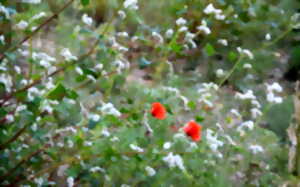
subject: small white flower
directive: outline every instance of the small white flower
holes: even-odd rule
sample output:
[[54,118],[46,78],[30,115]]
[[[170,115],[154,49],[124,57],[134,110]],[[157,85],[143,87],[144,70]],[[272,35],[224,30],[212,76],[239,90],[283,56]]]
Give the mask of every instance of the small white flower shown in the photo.
[[225,76],[225,73],[223,69],[217,69],[216,72],[216,76],[219,78],[221,78]]
[[99,171],[104,173],[106,171],[104,169],[98,166],[90,168],[90,172],[94,173]]
[[23,20],[21,20],[17,25],[16,23],[16,28],[20,30],[23,30],[27,28],[29,24],[27,24],[29,23]]
[[178,32],[184,32],[188,31],[188,27],[184,26],[183,26],[179,28]]
[[45,12],[41,12],[37,14],[32,17],[31,20],[32,21],[39,19],[46,16],[46,13]]
[[0,43],[3,45],[5,45],[5,39],[4,35],[0,35]]
[[258,154],[256,153],[263,152],[264,151],[263,147],[259,145],[250,145],[249,148],[252,152],[254,154]]
[[170,168],[174,168],[177,167],[182,170],[185,170],[185,168],[183,164],[183,161],[180,155],[173,155],[172,151],[171,154],[170,152],[167,156],[163,157],[163,161],[165,161],[168,165]]
[[79,75],[83,75],[83,70],[79,67],[77,65],[75,69],[76,71]]
[[171,38],[173,36],[174,32],[174,30],[172,29],[168,29],[165,34],[165,35],[167,38]]
[[108,137],[110,136],[110,132],[105,128],[104,128],[101,133],[103,136]]
[[41,3],[41,0],[22,0],[23,3],[38,4]]
[[78,58],[76,56],[72,55],[72,54],[68,48],[63,48],[65,49],[62,49],[60,54],[64,57],[66,61],[71,61],[78,60]]
[[185,25],[187,22],[184,18],[181,17],[176,20],[176,25],[181,26]]
[[252,65],[248,63],[247,63],[243,65],[243,68],[246,69],[251,69],[252,67]]
[[4,14],[6,18],[6,19],[10,19],[10,15],[9,10],[5,7],[1,5],[1,2],[0,5],[0,12]]
[[86,14],[85,13],[82,17],[82,19],[83,23],[84,23],[89,26],[91,26],[93,22],[93,19]]
[[209,35],[211,32],[210,28],[208,27],[206,21],[204,20],[202,20],[201,25],[197,27],[197,29],[205,34],[205,35]]
[[142,153],[140,152],[144,152],[144,150],[138,146],[133,144],[131,144],[129,145],[132,150]]
[[236,93],[235,97],[242,100],[248,100],[246,99],[255,100],[256,98],[256,96],[254,95],[252,90],[247,90],[247,92],[245,94],[241,93]]
[[203,12],[206,14],[220,14],[223,12],[221,11],[223,10],[217,9],[212,5],[214,4],[209,4],[204,10]]
[[241,47],[238,47],[237,50],[240,54],[246,55],[248,58],[252,60],[253,58],[254,60],[254,55],[253,54],[250,50],[246,49],[242,49]]
[[124,11],[120,10],[118,11],[118,15],[119,15],[121,19],[125,19],[126,17],[126,13]]
[[253,130],[254,126],[254,122],[252,121],[245,121],[247,122],[243,122],[237,129],[237,131],[241,132],[244,127],[248,128],[249,130]]
[[100,119],[100,115],[96,114],[89,114],[88,118],[89,116],[89,120],[90,119],[94,121],[99,121]]
[[165,150],[169,149],[172,145],[172,143],[171,142],[168,142],[164,143],[163,147]]
[[283,97],[275,96],[273,92],[269,92],[267,95],[267,98],[268,102],[273,103],[279,104],[282,103],[283,99],[281,98]]
[[224,143],[221,141],[217,139],[217,135],[213,135],[214,133],[215,132],[210,129],[207,129],[206,132],[206,138],[209,146],[212,151],[217,152],[218,148],[218,147],[222,147]]
[[156,171],[151,167],[150,166],[146,166],[145,169],[147,173],[148,176],[154,176],[156,173]]
[[238,111],[237,109],[231,109],[230,112],[231,113],[237,117],[240,118],[241,116],[241,115]]
[[132,9],[133,10],[137,10],[138,8],[138,4],[137,6],[138,0],[125,0],[124,4],[123,2],[124,8]]
[[102,70],[103,68],[103,64],[99,63],[100,64],[97,64],[94,68],[98,70]]
[[155,38],[156,41],[160,44],[162,44],[164,41],[163,37],[158,33],[156,32],[152,32],[152,37]]
[[67,180],[68,187],[73,187],[74,185],[74,178],[72,177],[68,177]]
[[252,108],[251,111],[252,118],[256,119],[257,117],[262,116],[262,112],[257,108]]
[[228,41],[225,39],[219,39],[218,42],[220,44],[225,45],[223,46],[228,46]]
[[126,38],[129,37],[128,33],[126,32],[119,32],[118,31],[117,36]]
[[272,92],[275,91],[279,93],[283,91],[283,90],[279,83],[275,82],[274,83],[270,85],[268,84],[266,84],[267,90],[268,92]]
[[269,41],[270,39],[271,41],[271,36],[268,32],[265,36],[265,39]]

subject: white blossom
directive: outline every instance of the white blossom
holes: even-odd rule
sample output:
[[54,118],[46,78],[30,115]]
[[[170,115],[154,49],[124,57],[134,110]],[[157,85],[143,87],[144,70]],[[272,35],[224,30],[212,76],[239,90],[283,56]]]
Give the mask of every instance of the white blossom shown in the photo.
[[180,155],[176,154],[178,155],[173,155],[173,154],[171,151],[167,156],[163,157],[163,161],[165,161],[168,165],[170,168],[174,168],[177,167],[182,170],[186,170],[185,169],[183,162],[183,161]]
[[6,19],[10,19],[10,15],[9,10],[5,7],[1,5],[1,2],[0,5],[0,12],[1,12],[5,15]]
[[23,3],[38,4],[41,3],[41,0],[22,0]]
[[37,14],[32,17],[31,20],[32,21],[39,19],[46,16],[46,13],[45,12],[41,12]]
[[152,37],[155,38],[156,41],[160,44],[162,44],[164,41],[163,37],[158,33],[156,32],[152,32]]
[[132,9],[133,10],[137,10],[138,8],[138,4],[137,6],[138,0],[125,0],[123,4],[124,6],[124,8]]
[[98,166],[90,168],[90,172],[94,173],[99,171],[104,173],[106,171],[104,169]]
[[185,25],[187,22],[184,18],[181,17],[176,20],[176,25],[181,26]]
[[119,32],[118,31],[117,36],[126,38],[129,37],[128,33],[126,32]]
[[246,55],[249,59],[253,60],[251,59],[254,59],[254,56],[252,52],[248,49],[242,49],[241,47],[237,47],[237,51],[241,54]]
[[82,22],[89,26],[91,26],[93,22],[93,19],[86,14],[85,13],[82,17]]
[[221,78],[225,76],[225,73],[223,69],[217,69],[216,72],[216,76],[219,78]]
[[264,150],[262,146],[255,144],[257,145],[250,145],[249,148],[252,152],[254,154],[256,154],[260,152],[263,152]]
[[210,28],[208,27],[206,21],[204,20],[202,20],[201,25],[197,27],[197,29],[205,34],[205,35],[209,35],[211,32]]
[[110,133],[105,127],[101,132],[102,135],[106,137],[109,137],[110,135]]
[[157,173],[156,172],[152,167],[148,166],[146,166],[145,169],[148,176],[153,176]]
[[174,32],[174,30],[172,29],[168,29],[165,34],[165,35],[167,38],[171,38],[173,36]]
[[223,12],[221,11],[223,10],[217,9],[212,5],[214,4],[209,4],[204,10],[203,12],[206,14],[220,14]]
[[268,32],[265,36],[265,39],[269,41],[270,39],[271,41],[271,36]]
[[248,63],[247,63],[243,65],[243,68],[246,69],[251,69],[252,67],[252,65]]
[[3,45],[5,45],[5,39],[4,35],[0,35],[0,43]]
[[29,23],[23,20],[20,21],[20,22],[16,24],[16,28],[20,30],[23,30],[27,28],[29,24],[27,24]]
[[188,31],[188,27],[184,26],[183,26],[179,28],[178,32],[184,32]]
[[282,97],[276,96],[275,95],[273,92],[269,92],[268,94],[267,92],[267,98],[268,102],[273,103],[279,104],[282,103],[283,100]]
[[220,44],[225,45],[223,46],[228,46],[228,41],[225,39],[219,39],[217,42]]
[[62,49],[60,54],[64,57],[66,61],[71,61],[78,60],[78,58],[76,56],[72,55],[72,54],[68,48],[63,48],[65,49]]
[[99,121],[100,119],[100,115],[96,114],[90,114],[89,113],[88,118],[94,121]]
[[75,69],[75,70],[79,75],[83,75],[83,71],[80,67],[76,66]]
[[249,130],[253,130],[254,126],[254,122],[252,121],[245,121],[247,122],[242,122],[244,123],[240,124],[240,126],[238,126],[237,131],[242,133],[244,131],[241,129],[248,128]]
[[131,144],[129,145],[132,150],[142,153],[140,152],[145,152],[143,151],[145,150],[140,147],[134,144]]
[[72,177],[68,177],[67,179],[67,183],[68,187],[73,187],[74,185],[74,178]]
[[255,100],[256,98],[256,96],[254,95],[252,90],[247,90],[247,92],[243,94],[244,93],[238,93],[240,92],[236,93],[235,97],[242,100],[248,100],[246,99]]
[[272,92],[275,91],[279,93],[283,91],[283,90],[279,83],[275,82],[274,83],[270,85],[268,84],[266,84],[267,90],[268,92]]
[[262,116],[262,112],[257,108],[252,108],[251,111],[252,118],[256,119],[257,117]]
[[206,132],[206,138],[209,146],[212,151],[217,152],[218,148],[218,147],[222,147],[224,143],[222,141],[218,140],[217,135],[213,135],[214,133],[215,132],[210,129],[207,129]]
[[120,10],[118,11],[118,15],[119,15],[121,19],[125,19],[126,17],[126,13],[124,11]]
[[166,150],[169,149],[172,145],[172,143],[170,142],[166,142],[163,144],[163,148]]

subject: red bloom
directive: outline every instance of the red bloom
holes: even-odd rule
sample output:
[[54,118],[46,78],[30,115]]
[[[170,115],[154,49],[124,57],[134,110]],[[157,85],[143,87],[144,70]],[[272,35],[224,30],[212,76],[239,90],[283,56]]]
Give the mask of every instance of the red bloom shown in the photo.
[[152,103],[151,113],[153,117],[154,117],[161,120],[165,119],[166,115],[166,110],[162,104],[158,102],[154,102],[156,103]]
[[193,139],[192,140],[196,141],[200,141],[201,139],[201,132],[202,126],[197,124],[197,123],[193,121],[189,121],[191,122],[188,122],[186,126],[183,129],[187,136],[189,136]]

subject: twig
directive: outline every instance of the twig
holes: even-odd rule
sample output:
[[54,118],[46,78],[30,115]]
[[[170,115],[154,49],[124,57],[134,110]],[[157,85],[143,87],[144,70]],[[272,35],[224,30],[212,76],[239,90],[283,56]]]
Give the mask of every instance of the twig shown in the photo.
[[0,62],[4,59],[6,55],[5,54],[7,52],[12,52],[19,48],[21,45],[31,38],[37,33],[45,26],[51,22],[53,20],[58,17],[58,15],[62,12],[75,1],[73,0],[71,0],[68,2],[60,9],[50,17],[46,20],[40,25],[31,33],[18,43],[18,44],[11,48],[9,48],[3,52],[3,54],[0,54]]

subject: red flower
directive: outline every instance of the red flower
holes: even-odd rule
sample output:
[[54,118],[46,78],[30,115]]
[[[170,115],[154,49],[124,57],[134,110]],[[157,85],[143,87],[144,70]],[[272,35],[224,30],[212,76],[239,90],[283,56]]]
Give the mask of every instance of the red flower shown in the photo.
[[151,113],[153,117],[154,117],[161,120],[165,119],[166,115],[166,110],[162,104],[158,102],[154,102],[156,103],[152,103]]
[[187,136],[189,136],[193,139],[192,140],[196,141],[200,141],[201,139],[201,132],[202,126],[197,124],[197,123],[193,121],[189,121],[191,122],[188,122],[186,126],[183,129]]

